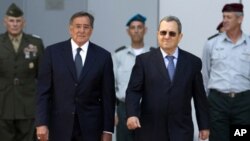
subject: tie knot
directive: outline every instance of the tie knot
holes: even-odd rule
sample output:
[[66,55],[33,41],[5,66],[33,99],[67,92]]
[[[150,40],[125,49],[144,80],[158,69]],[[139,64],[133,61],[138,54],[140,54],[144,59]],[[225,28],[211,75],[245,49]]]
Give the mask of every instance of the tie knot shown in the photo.
[[77,49],[77,53],[79,54],[82,49],[80,47],[78,48]]
[[18,42],[18,38],[12,38],[13,43],[14,42]]
[[169,60],[167,61],[171,61],[176,57],[172,56],[167,56],[165,57]]

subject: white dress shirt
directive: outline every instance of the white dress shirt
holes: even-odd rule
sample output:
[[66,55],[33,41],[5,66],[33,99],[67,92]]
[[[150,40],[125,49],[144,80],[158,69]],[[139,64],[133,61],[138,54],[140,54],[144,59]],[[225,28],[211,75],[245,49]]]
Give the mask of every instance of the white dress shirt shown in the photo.
[[[82,61],[83,65],[82,63],[83,67],[85,62],[86,57],[89,44],[89,41],[86,42],[86,43],[79,47],[82,49],[80,52],[81,57],[82,59]],[[75,57],[77,53],[77,49],[79,46],[71,39],[71,43],[73,56],[73,60],[75,60]]]

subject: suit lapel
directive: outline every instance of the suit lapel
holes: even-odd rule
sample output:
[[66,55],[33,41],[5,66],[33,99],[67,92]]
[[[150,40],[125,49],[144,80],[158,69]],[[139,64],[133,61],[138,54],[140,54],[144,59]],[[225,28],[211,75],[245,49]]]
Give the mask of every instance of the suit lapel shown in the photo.
[[89,45],[88,50],[86,56],[87,54],[83,68],[81,73],[80,80],[84,78],[91,67],[94,66],[95,56],[96,58],[95,53],[95,45],[94,47],[93,43],[89,42]]
[[[61,51],[66,64],[74,79],[77,80],[76,70],[74,60],[73,61],[72,49],[71,45],[70,40],[69,40],[65,42],[64,46],[63,46]],[[92,66],[93,66],[95,55],[94,46],[90,41],[87,54],[83,68],[81,73],[80,80],[84,78],[84,77]]]
[[[181,77],[182,79],[184,74],[185,76],[185,68],[187,63],[184,62],[186,62],[186,58],[184,52],[179,47],[179,53],[177,62],[174,76],[172,83],[172,84],[176,81],[181,79]],[[165,64],[163,57],[159,48],[158,48],[156,52],[155,53],[153,58],[155,63],[156,63],[156,67],[158,67],[158,69],[162,75],[166,80],[170,82],[171,81],[166,67]]]
[[186,74],[185,72],[187,67],[186,68],[187,63],[185,63],[187,59],[186,58],[185,53],[184,55],[183,49],[182,51],[179,47],[179,53],[176,67],[174,76],[173,81],[174,82],[178,81],[176,80],[180,80],[185,77],[182,76]]
[[167,69],[163,58],[162,54],[160,50],[160,48],[158,48],[155,53],[153,58],[155,63],[156,63],[156,66],[162,75],[166,80],[170,81],[170,77],[169,77]]
[[3,47],[5,48],[11,52],[13,52],[14,54],[15,51],[10,39],[9,40],[8,33],[6,32],[3,39]]
[[66,44],[62,44],[65,46],[62,46],[62,50],[58,50],[61,51],[63,57],[65,61],[65,65],[66,64],[74,79],[77,80],[76,70],[75,65],[73,58],[72,49],[70,40],[68,40],[64,43]]
[[23,32],[23,36],[21,40],[17,54],[19,55],[23,55],[24,53],[23,54],[24,50],[24,49],[28,47],[30,43],[29,39],[28,39],[26,34],[24,33]]

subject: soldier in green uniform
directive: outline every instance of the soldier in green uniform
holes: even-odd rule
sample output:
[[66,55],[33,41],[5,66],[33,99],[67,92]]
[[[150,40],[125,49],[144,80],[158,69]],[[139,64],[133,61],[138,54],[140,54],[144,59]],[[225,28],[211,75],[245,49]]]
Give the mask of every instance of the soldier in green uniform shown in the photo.
[[35,101],[36,85],[36,81],[39,59],[43,53],[44,47],[42,40],[40,38],[24,33],[23,30],[25,23],[22,10],[13,3],[9,7],[4,18],[4,24],[6,28],[6,32],[0,35],[0,141],[29,141],[33,140],[34,130]]

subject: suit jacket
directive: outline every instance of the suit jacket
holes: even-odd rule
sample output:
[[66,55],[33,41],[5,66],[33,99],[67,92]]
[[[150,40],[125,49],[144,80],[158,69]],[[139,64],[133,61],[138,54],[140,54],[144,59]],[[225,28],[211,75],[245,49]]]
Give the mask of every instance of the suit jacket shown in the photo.
[[90,42],[84,66],[79,81],[77,78],[75,66],[72,54],[72,49],[70,39],[50,46],[46,48],[41,64],[39,72],[38,81],[37,106],[37,111],[36,122],[37,126],[42,125],[47,125],[49,128],[49,137],[50,141],[69,141],[72,135],[72,133],[75,113],[78,115],[82,135],[85,141],[100,141],[101,135],[104,131],[113,132],[114,128],[115,93],[114,84],[113,64],[112,63],[111,54],[102,48]]
[[200,130],[204,129],[208,129],[208,105],[202,80],[201,69],[202,64],[199,58],[183,50],[179,49],[179,53],[174,77],[171,83],[160,49],[155,50],[141,55],[136,58],[136,62],[133,68],[129,84],[126,93],[126,109],[128,117],[135,116],[139,117],[141,125],[141,128],[135,129],[136,141],[193,141],[193,127],[191,107],[191,99],[194,99],[198,125]]
[[[35,105],[36,85],[36,81],[38,69],[39,59],[43,53],[44,47],[43,43],[41,39],[25,33],[23,33],[20,44],[18,52],[15,52],[14,48],[10,39],[7,32],[0,35],[0,119],[34,119],[35,115]],[[25,56],[24,50],[26,50],[31,46],[37,49],[34,53],[31,51],[25,52],[27,53]]]

